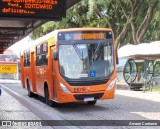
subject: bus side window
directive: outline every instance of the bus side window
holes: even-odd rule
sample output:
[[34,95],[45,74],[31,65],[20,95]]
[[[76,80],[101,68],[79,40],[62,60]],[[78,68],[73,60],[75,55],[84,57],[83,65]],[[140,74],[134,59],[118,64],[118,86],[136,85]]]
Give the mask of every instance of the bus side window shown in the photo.
[[36,66],[41,66],[41,45],[38,45],[36,48]]
[[41,66],[41,55],[37,55],[36,58],[36,66]]
[[44,43],[42,44],[37,46],[36,49],[36,66],[48,65],[48,43]]
[[24,67],[26,67],[30,66],[30,50],[26,50],[24,53]]
[[42,65],[48,65],[48,58],[47,54],[42,54],[41,57],[41,61]]
[[48,65],[48,43],[44,43],[43,45],[42,43],[42,49],[43,47],[42,52],[42,60],[41,58],[42,62],[42,65]]

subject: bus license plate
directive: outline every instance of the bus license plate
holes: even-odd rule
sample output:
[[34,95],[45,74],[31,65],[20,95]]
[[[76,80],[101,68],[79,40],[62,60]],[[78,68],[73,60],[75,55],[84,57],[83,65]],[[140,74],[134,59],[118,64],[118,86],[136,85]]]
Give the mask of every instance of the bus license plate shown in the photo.
[[94,99],[94,97],[88,97],[84,98],[84,101],[93,101]]

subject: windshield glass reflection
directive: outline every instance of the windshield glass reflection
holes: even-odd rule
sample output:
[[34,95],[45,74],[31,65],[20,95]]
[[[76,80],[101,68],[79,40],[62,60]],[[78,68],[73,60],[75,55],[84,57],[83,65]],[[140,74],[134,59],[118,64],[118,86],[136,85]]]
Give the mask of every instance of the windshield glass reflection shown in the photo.
[[113,45],[112,43],[96,42],[98,43],[79,44],[75,44],[59,45],[59,63],[60,71],[61,75],[62,75],[68,78],[73,79],[86,78],[84,79],[93,78],[100,78],[109,76],[113,71],[114,69],[113,50]]

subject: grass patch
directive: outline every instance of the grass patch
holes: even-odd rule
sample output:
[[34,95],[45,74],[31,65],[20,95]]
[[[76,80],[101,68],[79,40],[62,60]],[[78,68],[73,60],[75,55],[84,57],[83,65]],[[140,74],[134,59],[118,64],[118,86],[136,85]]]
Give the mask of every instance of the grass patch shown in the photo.
[[152,89],[152,91],[159,92],[160,92],[160,86],[153,86]]
[[[159,92],[160,93],[160,86],[154,86],[153,87],[152,86],[149,88],[148,86],[146,87],[146,91]],[[143,88],[140,89],[143,91]],[[150,88],[151,88],[151,89]]]

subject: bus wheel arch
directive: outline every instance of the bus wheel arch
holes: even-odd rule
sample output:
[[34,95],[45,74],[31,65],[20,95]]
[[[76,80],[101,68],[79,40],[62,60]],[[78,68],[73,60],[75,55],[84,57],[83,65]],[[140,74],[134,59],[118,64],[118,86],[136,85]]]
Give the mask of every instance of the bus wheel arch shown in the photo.
[[59,106],[58,103],[54,102],[55,101],[50,100],[49,90],[48,83],[46,81],[44,84],[44,93],[45,103],[51,107],[58,107]]
[[28,77],[26,80],[26,83],[28,94],[29,97],[33,97],[34,94],[31,92],[30,87],[30,83]]

